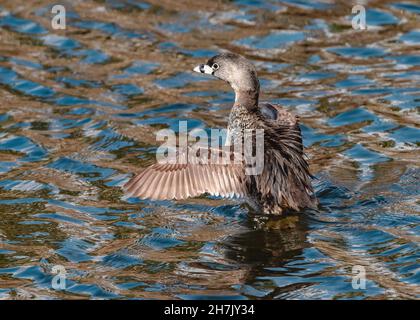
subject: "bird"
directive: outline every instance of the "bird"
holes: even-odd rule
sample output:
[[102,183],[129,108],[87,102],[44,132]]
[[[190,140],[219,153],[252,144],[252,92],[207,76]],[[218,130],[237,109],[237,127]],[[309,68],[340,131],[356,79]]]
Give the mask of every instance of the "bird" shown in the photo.
[[[205,75],[209,75],[229,83],[235,94],[235,100],[229,115],[227,130],[228,157],[234,158],[241,154],[232,149],[235,143],[243,142],[244,131],[248,130],[253,131],[262,130],[263,134],[262,168],[258,174],[247,174],[247,164],[242,161],[231,161],[227,163],[204,161],[215,150],[210,150],[207,155],[200,159],[191,160],[186,163],[155,163],[130,179],[123,187],[125,193],[130,197],[157,200],[179,200],[206,195],[229,198],[234,197],[243,199],[258,213],[269,215],[281,215],[288,212],[299,212],[307,208],[316,209],[318,204],[312,184],[313,177],[309,170],[309,165],[304,150],[298,116],[294,115],[278,104],[259,102],[260,85],[255,66],[248,59],[236,53],[224,52],[210,58],[206,63],[197,66],[192,70]],[[188,149],[178,153],[187,153],[192,151]],[[215,157],[221,157],[218,148]]]

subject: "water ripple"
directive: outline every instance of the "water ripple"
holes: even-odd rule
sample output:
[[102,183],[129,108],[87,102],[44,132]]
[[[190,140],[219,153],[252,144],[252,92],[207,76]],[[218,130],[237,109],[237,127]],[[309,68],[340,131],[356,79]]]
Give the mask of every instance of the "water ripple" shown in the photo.
[[[420,6],[414,1],[370,3],[367,12],[367,30],[357,32],[351,28],[351,6],[329,1],[290,0],[276,1],[239,0],[219,2],[189,1],[176,3],[149,1],[82,1],[67,5],[67,30],[51,29],[51,4],[43,0],[31,5],[22,0],[16,0],[0,6],[0,233],[0,299],[30,298],[155,299],[364,299],[419,298],[419,183],[418,150],[420,143],[419,120],[419,30],[417,22]],[[235,200],[204,197],[182,201],[151,201],[125,197],[120,187],[132,174],[153,163],[157,144],[154,133],[163,128],[179,129],[179,120],[188,121],[188,129],[225,127],[234,97],[225,83],[191,73],[192,66],[225,49],[244,54],[256,65],[261,82],[262,100],[278,103],[298,115],[320,205],[318,209],[282,217],[261,217],[249,207]],[[352,288],[352,268],[356,265],[365,267],[367,272],[366,290]],[[66,289],[61,291],[52,289],[53,267],[58,265],[66,268]]]

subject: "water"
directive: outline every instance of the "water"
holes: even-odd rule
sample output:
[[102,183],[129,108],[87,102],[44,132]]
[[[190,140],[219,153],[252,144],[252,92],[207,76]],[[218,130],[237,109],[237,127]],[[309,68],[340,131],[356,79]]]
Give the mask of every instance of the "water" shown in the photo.
[[[420,6],[417,1],[386,1],[367,3],[368,31],[351,30],[351,7],[344,2],[291,0],[283,1],[93,1],[67,2],[67,30],[51,30],[50,1],[38,1],[31,7],[26,0],[1,2],[0,22],[0,299],[30,298],[127,298],[338,299],[420,298],[419,144],[420,72]],[[177,128],[179,120],[188,120],[190,128],[225,127],[233,96],[226,84],[190,72],[194,66],[223,49],[228,49],[245,55],[257,65],[262,85],[262,99],[278,102],[299,116],[321,209],[285,217],[256,217],[247,206],[234,201],[203,197],[186,201],[147,201],[123,197],[121,185],[142,168],[154,162],[157,143],[153,132],[164,127]],[[366,289],[352,288],[354,266],[364,266],[366,271]],[[66,269],[66,289],[58,291],[52,288],[56,265]]]

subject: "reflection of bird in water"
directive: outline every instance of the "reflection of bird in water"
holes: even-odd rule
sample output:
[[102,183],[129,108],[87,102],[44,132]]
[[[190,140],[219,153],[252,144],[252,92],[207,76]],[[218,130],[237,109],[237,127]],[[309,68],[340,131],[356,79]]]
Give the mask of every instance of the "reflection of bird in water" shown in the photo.
[[[307,239],[308,231],[307,218],[305,215],[295,214],[284,216],[267,216],[249,217],[245,222],[246,231],[232,235],[222,244],[224,248],[224,255],[227,261],[232,261],[245,270],[241,280],[242,284],[252,286],[260,281],[259,277],[266,277],[272,274],[282,274],[282,269],[287,270],[286,264],[297,257],[303,254],[303,249],[309,246]],[[258,291],[259,296],[266,299],[275,297],[282,292],[282,288],[274,286],[270,286],[266,291],[262,289],[261,284],[253,289],[258,290],[250,293],[252,297]],[[265,268],[276,268],[276,272],[270,272]],[[247,294],[246,289],[243,293]]]
[[194,71],[210,74],[229,83],[235,92],[235,102],[232,108],[228,124],[229,142],[233,145],[243,142],[245,130],[263,130],[263,165],[262,171],[255,174],[247,174],[247,165],[244,161],[220,164],[197,162],[166,164],[157,163],[147,168],[128,182],[124,187],[128,195],[144,198],[159,199],[183,199],[197,196],[206,193],[213,195],[227,197],[236,196],[245,198],[259,211],[268,214],[280,214],[285,210],[299,210],[309,207],[315,207],[317,202],[313,192],[308,164],[304,157],[302,139],[298,119],[280,106],[266,103],[259,104],[259,97],[260,87],[255,68],[250,62],[241,56],[230,53],[224,53],[211,58],[207,63],[196,67]]
[[[200,205],[200,212],[177,203],[169,209],[157,206],[153,213],[142,217],[142,224],[147,226],[147,232],[134,231],[133,236],[110,242],[108,248],[102,248],[101,253],[110,257],[109,261],[130,264],[134,261],[147,261],[147,263],[116,270],[119,277],[132,277],[137,282],[143,282],[152,286],[155,284],[172,289],[167,292],[161,292],[163,298],[171,298],[174,293],[191,298],[200,296],[231,297],[241,294],[248,295],[242,287],[252,286],[260,281],[258,277],[268,276],[274,272],[264,269],[270,267],[282,268],[290,261],[301,255],[307,244],[307,215],[293,214],[284,216],[250,214],[246,205],[224,205],[216,207],[207,206],[207,210]],[[139,288],[142,297],[155,298],[157,293]],[[277,292],[276,287],[267,284],[267,294]],[[256,286],[261,288],[265,284]]]
[[240,263],[254,265],[262,268],[270,266],[279,266],[286,260],[299,254],[306,245],[307,226],[304,215],[288,215],[284,217],[272,216],[265,216],[263,219],[259,217],[255,218],[249,217],[245,222],[246,231],[233,235],[227,240],[225,245],[227,249],[226,253],[226,257]]

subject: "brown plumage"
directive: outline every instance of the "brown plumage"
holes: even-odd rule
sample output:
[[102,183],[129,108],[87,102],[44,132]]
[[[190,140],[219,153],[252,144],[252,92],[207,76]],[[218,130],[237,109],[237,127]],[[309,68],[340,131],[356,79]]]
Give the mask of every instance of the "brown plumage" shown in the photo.
[[[201,195],[205,193],[216,196],[245,198],[255,209],[267,214],[280,214],[285,210],[299,210],[309,207],[316,207],[317,201],[314,195],[308,165],[304,155],[301,132],[297,118],[280,106],[267,103],[258,104],[259,90],[259,83],[254,65],[241,56],[229,52],[212,57],[206,64],[195,67],[194,71],[210,74],[229,83],[235,92],[235,102],[232,108],[228,124],[229,141],[232,145],[242,141],[244,129],[264,129],[264,166],[261,173],[247,176],[244,162],[230,162],[226,164],[204,161],[194,157],[188,157],[188,164],[154,164],[130,180],[124,187],[125,192],[131,196],[153,199],[184,199]],[[210,155],[221,157],[223,153],[219,150],[208,149]],[[231,160],[238,156],[231,147],[226,154]],[[188,154],[192,152],[191,147],[178,152]]]

